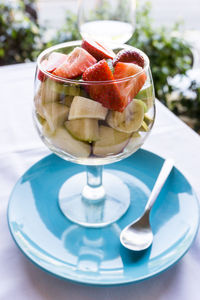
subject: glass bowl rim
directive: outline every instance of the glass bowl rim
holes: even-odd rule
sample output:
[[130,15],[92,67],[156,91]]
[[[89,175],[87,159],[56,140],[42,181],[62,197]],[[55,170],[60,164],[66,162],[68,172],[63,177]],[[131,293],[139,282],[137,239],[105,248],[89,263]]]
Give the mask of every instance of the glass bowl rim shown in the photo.
[[120,44],[110,43],[111,46],[112,44],[112,49],[119,48],[128,49],[132,49],[141,54],[145,60],[145,64],[141,71],[131,76],[120,79],[111,80],[105,81],[85,81],[81,80],[69,79],[54,75],[54,74],[48,72],[43,68],[41,63],[43,58],[49,53],[59,49],[64,48],[76,46],[80,46],[82,41],[83,40],[76,40],[78,41],[73,41],[61,43],[50,47],[42,51],[39,55],[37,59],[37,66],[39,70],[40,70],[48,77],[58,81],[61,82],[69,84],[90,85],[101,85],[117,83],[124,82],[136,77],[143,73],[143,72],[148,70],[150,65],[148,56],[141,50],[135,47],[128,45],[124,44]]

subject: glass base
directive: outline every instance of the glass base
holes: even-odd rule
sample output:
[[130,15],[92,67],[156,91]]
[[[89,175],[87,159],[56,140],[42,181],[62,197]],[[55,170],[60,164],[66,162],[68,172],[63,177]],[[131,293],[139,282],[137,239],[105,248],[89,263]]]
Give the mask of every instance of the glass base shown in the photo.
[[103,186],[105,191],[106,192],[102,191],[102,198],[97,200],[93,199],[85,199],[83,195],[86,187],[86,172],[82,172],[71,177],[64,183],[60,190],[59,195],[59,206],[63,214],[71,221],[83,226],[90,227],[103,227],[108,225],[118,220],[127,210],[130,204],[130,193],[129,189],[125,183],[118,177],[108,172],[103,172]]

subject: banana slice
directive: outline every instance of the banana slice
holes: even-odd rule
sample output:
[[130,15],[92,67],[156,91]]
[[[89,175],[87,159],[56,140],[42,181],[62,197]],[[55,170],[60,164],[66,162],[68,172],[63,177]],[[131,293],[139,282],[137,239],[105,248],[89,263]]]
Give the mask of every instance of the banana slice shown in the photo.
[[69,120],[87,118],[92,118],[94,119],[105,120],[107,113],[108,110],[99,103],[90,99],[83,97],[79,96],[75,96],[71,105],[68,118]]
[[91,152],[91,146],[87,143],[80,141],[72,137],[72,135],[68,132],[66,128],[62,127],[58,127],[60,128],[57,128],[54,134],[50,139],[53,144],[57,147],[61,149],[74,156],[79,157],[89,157],[89,156]]
[[51,131],[53,132],[55,131],[57,127],[59,127],[64,124],[64,123],[67,119],[69,111],[69,108],[65,105],[57,103],[49,103],[44,105],[44,109],[43,111],[44,117],[46,120],[49,126]]
[[120,132],[114,129],[107,126],[100,126],[99,129],[99,140],[93,143],[93,154],[97,156],[103,156],[116,154],[121,152],[127,144],[131,135],[131,134]]
[[59,95],[53,90],[53,87],[55,84],[53,80],[47,79],[45,82],[41,83],[41,84],[34,98],[36,110],[39,115],[43,118],[44,118],[44,105],[48,103],[54,103],[59,101],[60,99]]
[[125,109],[122,113],[115,111],[110,111],[107,117],[107,121],[108,125],[117,130],[122,132],[129,133],[136,132],[141,126],[144,116],[144,106],[141,100],[135,99],[125,108]]
[[149,116],[146,114],[145,113],[144,118],[145,123],[149,126],[153,121],[153,119]]
[[127,150],[125,151],[132,151],[130,152],[134,151],[134,152],[139,149],[142,145],[143,143],[141,135],[137,132],[133,133],[125,149]]
[[99,133],[98,120],[96,119],[78,119],[76,120],[65,121],[65,126],[70,133],[76,138],[79,140],[90,142],[99,140]]
[[54,133],[55,132],[51,130],[47,121],[45,120],[43,124],[42,129],[44,136],[48,137],[47,138],[51,137]]

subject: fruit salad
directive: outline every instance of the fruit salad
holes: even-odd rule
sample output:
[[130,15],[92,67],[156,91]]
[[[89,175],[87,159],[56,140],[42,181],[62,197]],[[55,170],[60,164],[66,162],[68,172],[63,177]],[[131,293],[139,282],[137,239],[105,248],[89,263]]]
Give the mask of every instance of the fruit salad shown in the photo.
[[93,40],[86,39],[76,46],[67,48],[61,47],[48,51],[39,58],[38,62],[36,94],[34,98],[35,114],[40,132],[47,143],[64,154],[79,158],[94,158],[116,156],[123,154],[130,154],[137,150],[143,143],[145,137],[153,125],[154,115],[154,93],[150,75],[148,69],[148,58],[139,50],[132,47],[118,48],[113,50]]

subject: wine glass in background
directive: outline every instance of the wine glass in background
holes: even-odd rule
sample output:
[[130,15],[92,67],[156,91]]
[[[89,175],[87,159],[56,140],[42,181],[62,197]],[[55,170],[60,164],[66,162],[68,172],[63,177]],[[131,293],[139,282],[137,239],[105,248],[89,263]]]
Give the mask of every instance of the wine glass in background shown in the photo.
[[135,20],[136,0],[92,0],[79,0],[78,19],[78,25],[80,33],[83,39],[90,38],[107,43],[111,42],[114,43],[126,43],[131,37],[134,32],[135,28]]

